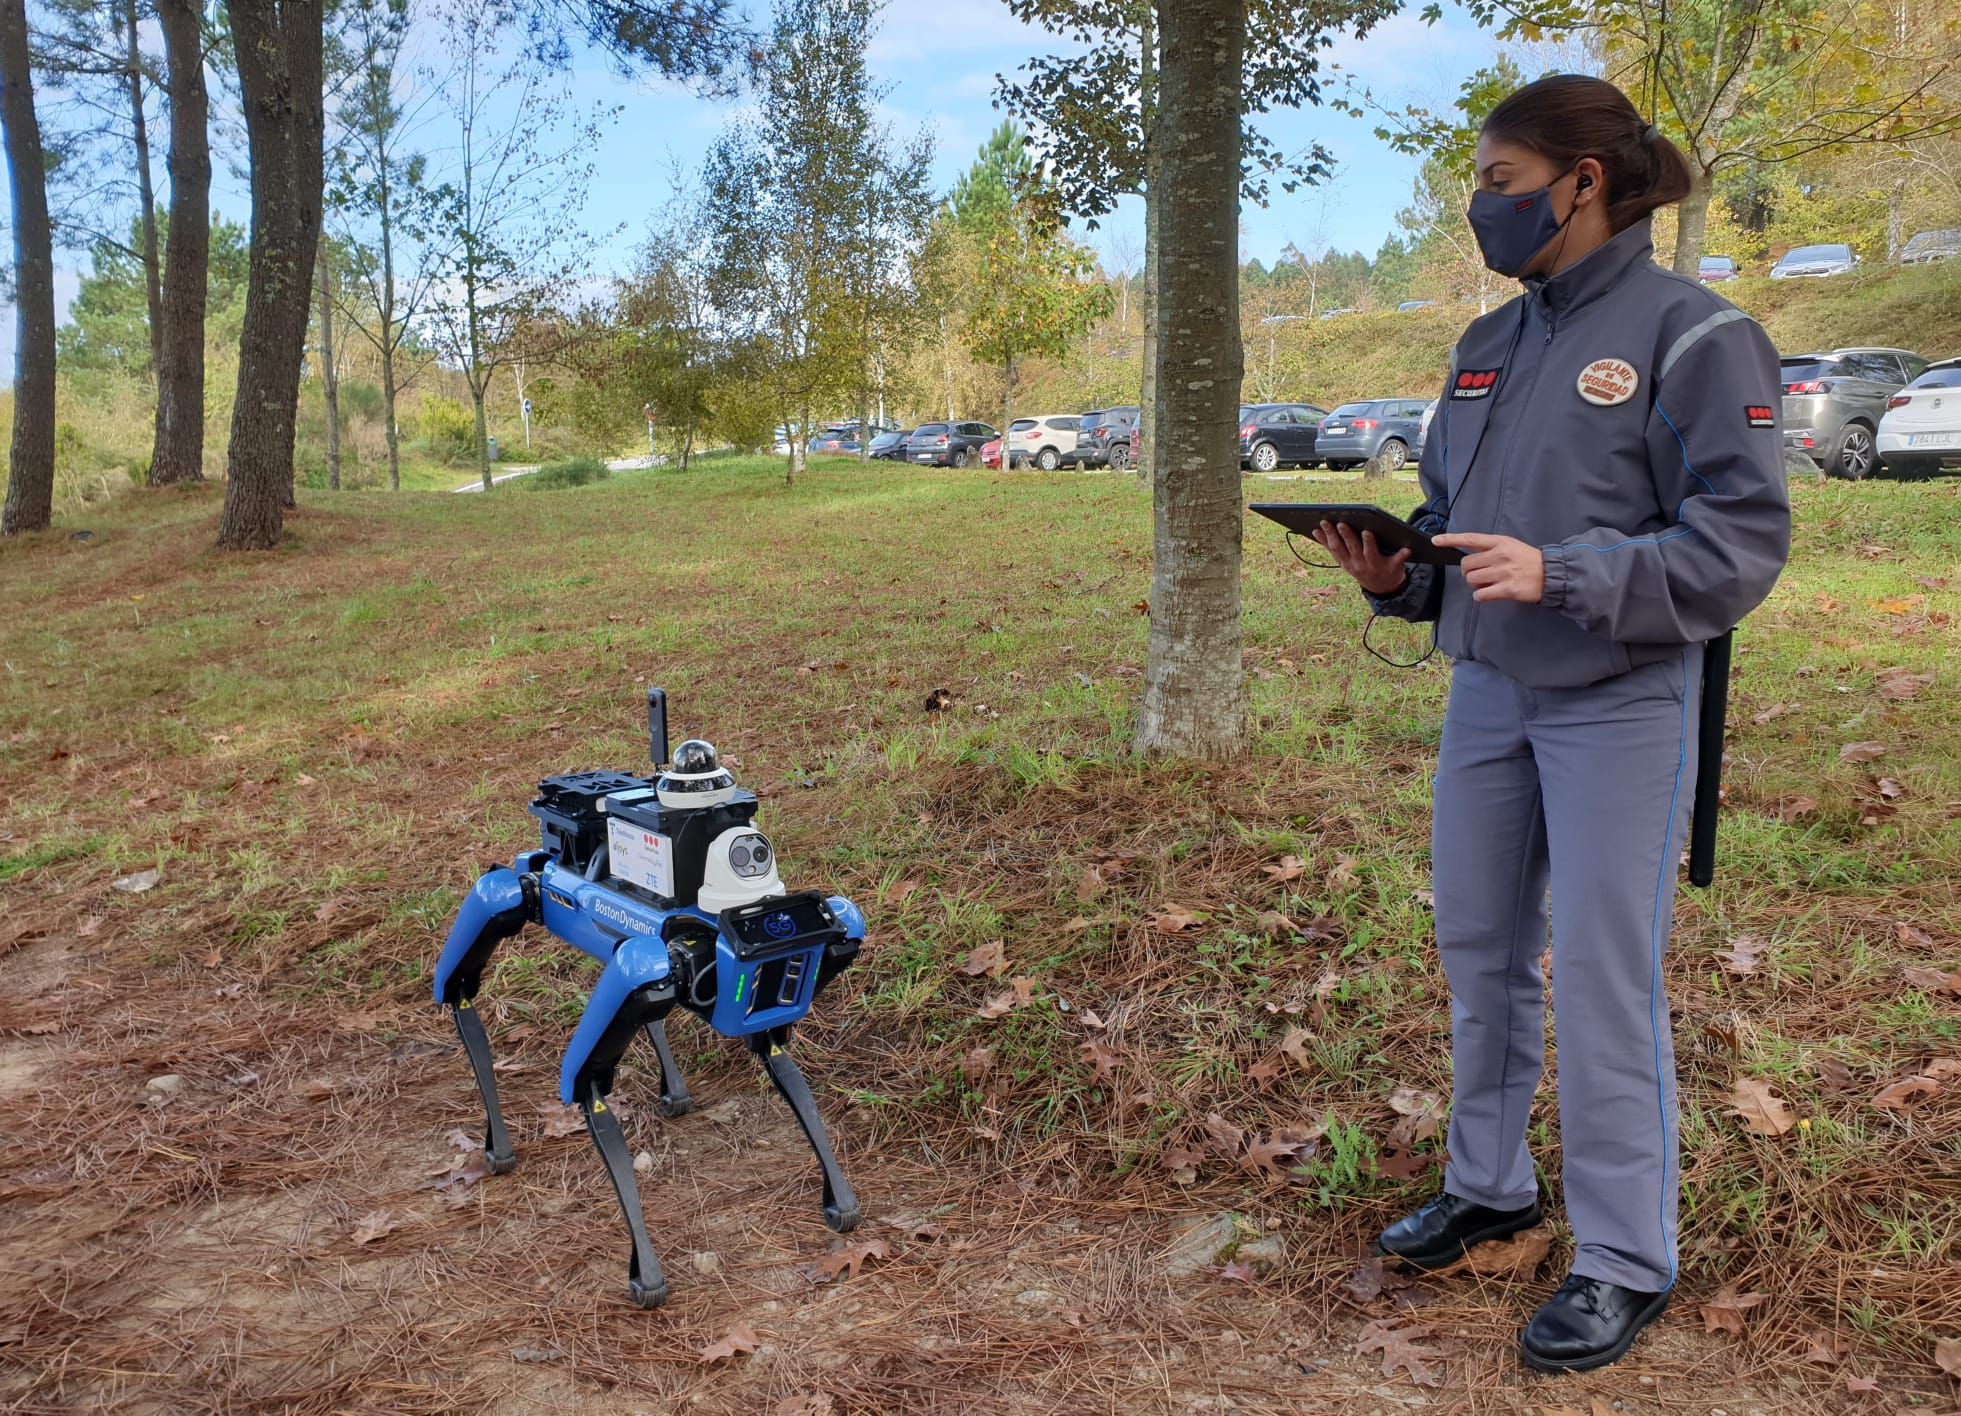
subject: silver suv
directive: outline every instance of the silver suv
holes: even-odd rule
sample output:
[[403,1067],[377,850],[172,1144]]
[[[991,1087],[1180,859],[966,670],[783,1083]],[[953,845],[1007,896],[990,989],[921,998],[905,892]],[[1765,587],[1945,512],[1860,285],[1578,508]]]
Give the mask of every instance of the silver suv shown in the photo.
[[1874,434],[1889,397],[1928,368],[1928,361],[1910,352],[1891,348],[1843,348],[1824,353],[1781,357],[1782,409],[1785,447],[1808,456],[1829,475],[1858,481],[1879,468]]

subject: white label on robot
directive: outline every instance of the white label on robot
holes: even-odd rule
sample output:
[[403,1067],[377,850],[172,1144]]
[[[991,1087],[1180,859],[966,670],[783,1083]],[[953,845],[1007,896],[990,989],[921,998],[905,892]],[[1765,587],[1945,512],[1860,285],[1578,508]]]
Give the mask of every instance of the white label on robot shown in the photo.
[[673,845],[669,838],[614,818],[608,818],[610,874],[670,900],[674,895],[673,864]]

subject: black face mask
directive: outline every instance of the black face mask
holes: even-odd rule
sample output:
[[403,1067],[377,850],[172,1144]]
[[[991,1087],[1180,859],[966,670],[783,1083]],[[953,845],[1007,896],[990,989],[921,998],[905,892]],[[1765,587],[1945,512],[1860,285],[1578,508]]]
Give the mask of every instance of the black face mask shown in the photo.
[[1515,278],[1547,243],[1560,234],[1572,218],[1572,210],[1564,221],[1554,217],[1550,185],[1532,193],[1510,195],[1488,190],[1474,191],[1467,216],[1488,269],[1501,275]]

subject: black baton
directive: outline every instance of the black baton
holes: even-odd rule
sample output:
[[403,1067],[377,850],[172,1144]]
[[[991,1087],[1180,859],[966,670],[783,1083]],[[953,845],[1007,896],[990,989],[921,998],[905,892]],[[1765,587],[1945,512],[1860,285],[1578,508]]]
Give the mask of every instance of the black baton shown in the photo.
[[1702,696],[1698,723],[1699,763],[1694,795],[1689,854],[1689,880],[1695,887],[1707,887],[1713,879],[1733,636],[1733,628],[1706,644],[1702,678]]

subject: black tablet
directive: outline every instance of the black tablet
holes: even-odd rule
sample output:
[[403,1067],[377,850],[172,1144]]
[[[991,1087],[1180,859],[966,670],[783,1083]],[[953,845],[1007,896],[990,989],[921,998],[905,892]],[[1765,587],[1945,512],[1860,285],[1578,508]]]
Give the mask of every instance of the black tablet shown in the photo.
[[1464,557],[1462,550],[1438,547],[1429,536],[1393,514],[1373,505],[1349,504],[1306,504],[1264,503],[1248,507],[1295,533],[1311,536],[1323,521],[1346,525],[1358,532],[1373,532],[1378,546],[1387,554],[1407,548],[1412,562],[1445,565],[1457,565]]

